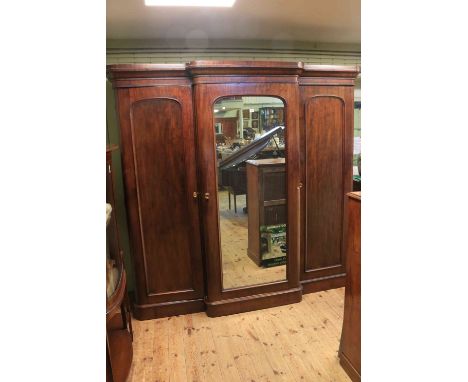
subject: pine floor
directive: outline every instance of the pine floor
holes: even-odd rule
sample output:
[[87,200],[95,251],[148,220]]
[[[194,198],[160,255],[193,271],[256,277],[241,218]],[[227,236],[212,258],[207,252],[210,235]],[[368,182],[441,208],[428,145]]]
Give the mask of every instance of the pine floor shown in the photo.
[[231,194],[231,210],[228,206],[228,191],[218,191],[219,198],[220,220],[223,272],[223,287],[226,289],[251,285],[269,283],[286,279],[286,265],[267,268],[258,267],[247,255],[248,239],[248,215],[243,212],[243,209],[246,205],[246,195],[237,196],[237,213],[234,212],[233,197]]
[[204,313],[199,313],[147,321],[133,320],[134,336],[134,359],[128,382],[170,382],[189,381],[236,382],[285,381],[289,382],[350,381],[339,364],[337,354],[341,332],[344,296],[344,288],[304,295],[301,303],[223,317],[210,318]]

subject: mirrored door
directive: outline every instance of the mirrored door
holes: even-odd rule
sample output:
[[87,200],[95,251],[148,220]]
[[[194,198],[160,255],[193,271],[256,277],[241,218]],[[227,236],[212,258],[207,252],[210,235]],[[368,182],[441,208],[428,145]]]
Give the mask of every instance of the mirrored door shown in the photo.
[[287,216],[286,131],[284,104],[280,98],[265,96],[236,96],[219,98],[214,105],[213,112],[216,146],[220,240],[221,246],[222,286],[224,290],[277,282],[286,280],[288,248],[287,237]]

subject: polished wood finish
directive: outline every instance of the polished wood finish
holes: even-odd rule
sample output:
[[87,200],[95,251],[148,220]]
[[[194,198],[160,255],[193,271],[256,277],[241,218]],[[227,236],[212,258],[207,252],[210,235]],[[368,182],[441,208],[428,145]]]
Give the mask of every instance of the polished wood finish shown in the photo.
[[[284,75],[288,76],[293,75],[299,75],[303,67],[303,62],[269,61],[222,61],[196,60],[187,64],[187,68],[193,77],[195,83],[210,81],[227,83],[229,82],[233,83],[232,78],[239,76],[245,77],[244,79],[248,81],[250,76],[267,76]],[[278,82],[284,82],[287,80],[283,79]],[[225,78],[220,78],[220,76],[228,76]],[[242,95],[240,94],[231,94],[234,95]],[[203,76],[211,77],[208,78]]]
[[146,274],[151,273],[152,277],[146,276],[146,292],[149,296],[192,289],[191,260],[190,252],[192,243],[190,221],[186,221],[186,213],[193,204],[185,177],[186,166],[184,162],[185,150],[182,122],[181,103],[165,97],[134,102],[132,109],[133,141],[135,166],[138,172],[137,181],[140,221]]
[[[227,290],[223,289],[220,235],[217,198],[217,176],[215,154],[214,118],[211,111],[216,101],[221,97],[234,96],[247,96],[252,95],[278,97],[283,101],[285,110],[287,174],[287,194],[288,216],[287,238],[298,238],[298,195],[295,189],[300,182],[299,165],[298,116],[298,74],[300,65],[280,64],[276,70],[270,62],[267,69],[261,64],[252,63],[253,68],[246,68],[244,63],[231,63],[230,69],[231,77],[225,67],[218,68],[209,63],[204,68],[202,63],[192,64],[188,65],[193,77],[198,139],[198,159],[201,193],[211,195],[210,200],[203,200],[203,230],[207,284],[207,295],[205,301],[208,316],[215,316],[289,303],[300,300],[299,265],[299,245],[292,240],[288,249],[287,280],[263,285],[250,286]],[[281,71],[281,75],[271,75],[271,72]]]
[[[164,65],[154,64],[108,65],[108,76],[116,90],[121,134],[123,168],[130,234],[136,273],[137,295],[135,314],[138,319],[181,313],[206,307],[208,315],[225,314],[300,300],[300,277],[305,292],[343,285],[345,271],[341,247],[343,194],[351,190],[352,174],[353,84],[359,70],[354,67],[314,66],[296,62],[240,61],[194,61],[187,64]],[[286,141],[288,244],[287,280],[268,284],[223,290],[217,194],[217,175],[213,106],[220,97],[253,95],[279,97],[285,104],[284,113]],[[166,229],[154,230],[159,223]],[[325,208],[332,208],[328,216]],[[205,289],[203,281],[203,269],[205,273]]]
[[341,364],[352,380],[356,382],[361,380],[361,192],[352,192],[347,194],[347,205],[345,221],[345,237],[346,269],[347,275],[346,282],[343,327],[339,354]]
[[[133,356],[132,341],[131,337],[127,331],[121,329],[108,332],[107,338],[107,349],[111,349],[107,354],[108,364],[112,366],[107,368],[107,382],[124,382],[126,381],[130,371]],[[129,350],[122,350],[127,349]]]
[[301,173],[304,184],[301,194],[301,280],[305,293],[344,286],[345,278],[344,256],[342,247],[344,203],[344,195],[352,190],[353,127],[354,117],[353,89],[354,79],[358,73],[357,68],[325,66],[321,72],[318,67],[306,65],[300,81],[301,107],[300,125],[301,145]]
[[252,160],[246,161],[247,177],[247,185],[248,189],[247,196],[249,209],[248,216],[248,256],[259,266],[261,266],[261,237],[260,230],[261,226],[270,225],[287,224],[286,183],[285,158],[273,159]]
[[112,309],[106,313],[106,382],[125,382],[130,371],[133,357],[133,349],[132,344],[133,336],[131,318],[129,308],[129,303],[126,291],[126,280],[125,271],[123,271],[120,283],[119,288],[116,292],[120,300],[120,304],[118,305],[118,309]]
[[[173,84],[167,84],[172,78],[163,78],[164,84],[155,85],[152,77],[149,87],[117,88],[117,98],[120,121],[123,166],[130,234],[136,277],[136,301],[134,305],[134,316],[143,319],[203,310],[204,287],[200,237],[198,202],[192,196],[196,189],[195,138],[193,125],[192,92],[188,82],[181,86],[178,77]],[[166,75],[166,67],[161,75]],[[151,69],[148,75],[154,75]],[[117,71],[114,76],[122,74]]]

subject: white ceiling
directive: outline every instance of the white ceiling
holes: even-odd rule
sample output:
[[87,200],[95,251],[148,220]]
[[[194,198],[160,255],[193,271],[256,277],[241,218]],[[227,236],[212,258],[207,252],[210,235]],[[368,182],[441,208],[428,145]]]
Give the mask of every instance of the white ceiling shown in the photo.
[[232,8],[165,7],[146,7],[143,0],[107,0],[107,38],[109,39],[206,40],[228,39],[245,40],[295,41],[330,43],[360,43],[360,0],[237,0]]

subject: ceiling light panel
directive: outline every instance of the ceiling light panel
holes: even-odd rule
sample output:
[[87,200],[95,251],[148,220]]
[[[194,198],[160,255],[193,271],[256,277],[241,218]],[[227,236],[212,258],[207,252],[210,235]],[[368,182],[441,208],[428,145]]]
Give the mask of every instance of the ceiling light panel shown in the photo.
[[236,0],[145,0],[145,5],[148,6],[188,6],[209,7],[232,7]]

